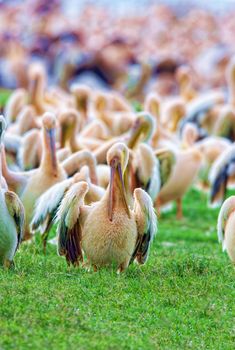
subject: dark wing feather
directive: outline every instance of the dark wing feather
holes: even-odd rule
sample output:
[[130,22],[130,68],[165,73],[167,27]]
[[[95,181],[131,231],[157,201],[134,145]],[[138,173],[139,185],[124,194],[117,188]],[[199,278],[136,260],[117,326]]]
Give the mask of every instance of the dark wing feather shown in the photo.
[[134,209],[137,225],[138,231],[138,235],[135,249],[130,260],[130,264],[136,259],[139,264],[144,264],[147,260],[149,255],[150,247],[152,241],[157,231],[157,219],[154,208],[153,209],[152,201],[150,197],[146,192],[139,188],[134,191],[135,200],[134,205]]
[[35,208],[34,216],[31,223],[31,231],[35,231],[39,230],[41,234],[46,235],[44,234],[49,233],[52,226],[57,212],[62,200],[72,183],[72,179],[68,179],[56,184],[50,188],[40,197],[36,203]]
[[24,208],[22,203],[19,198],[15,193],[11,191],[7,191],[6,193],[5,191],[5,198],[8,210],[15,222],[17,233],[17,241],[18,243],[16,249],[17,250],[22,239],[23,235],[25,218]]
[[88,190],[88,184],[84,182],[80,182],[73,185],[67,192],[61,203],[60,207],[57,214],[58,228],[57,226],[58,242],[58,254],[66,257],[67,263],[75,266],[80,264],[78,263],[83,260],[83,257],[81,245],[82,232],[79,220],[80,220],[80,209],[84,202],[84,198]]
[[58,251],[59,255],[67,257],[66,258],[68,265],[72,264],[74,266],[80,265],[78,263],[83,261],[83,256],[81,246],[81,231],[80,227],[79,222],[75,222],[77,223],[70,229],[66,226],[65,221],[62,220],[60,226],[59,230]]
[[212,184],[210,195],[210,202],[213,203],[219,192],[221,193],[223,197],[224,200],[226,193],[228,178],[228,165],[225,166],[225,167],[221,169],[221,170],[216,177],[213,183]]
[[160,168],[161,187],[163,187],[163,186],[168,180],[173,171],[174,166],[176,161],[176,157],[174,152],[172,151],[174,150],[166,149],[160,149],[155,152],[155,154],[159,160]]

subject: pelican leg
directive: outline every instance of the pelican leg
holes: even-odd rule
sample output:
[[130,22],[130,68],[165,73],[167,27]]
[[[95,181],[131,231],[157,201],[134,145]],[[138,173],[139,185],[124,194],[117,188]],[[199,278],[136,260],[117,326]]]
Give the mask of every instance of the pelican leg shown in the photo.
[[22,241],[25,242],[26,240],[27,243],[31,243],[33,236],[30,231],[29,232],[26,228]]
[[129,261],[124,261],[126,262],[121,263],[118,268],[117,273],[118,274],[120,274],[125,271],[125,270],[128,266],[129,265]]
[[86,260],[88,261],[83,261],[82,266],[83,268],[89,272],[91,267],[91,265],[89,259]]
[[181,220],[183,217],[182,204],[182,200],[183,199],[179,198],[176,200],[177,212],[176,216],[178,220]]
[[95,273],[96,272],[98,271],[97,265],[93,265],[93,269]]
[[45,232],[42,236],[43,251],[43,254],[46,255],[47,242],[49,234],[49,232]]
[[161,208],[160,210],[161,206],[161,201],[159,197],[157,197],[155,201],[154,206],[156,209],[157,217],[160,218],[161,216]]
[[15,266],[13,261],[11,261],[7,259],[6,260],[5,258],[4,263],[3,265],[5,269],[9,269],[14,267]]

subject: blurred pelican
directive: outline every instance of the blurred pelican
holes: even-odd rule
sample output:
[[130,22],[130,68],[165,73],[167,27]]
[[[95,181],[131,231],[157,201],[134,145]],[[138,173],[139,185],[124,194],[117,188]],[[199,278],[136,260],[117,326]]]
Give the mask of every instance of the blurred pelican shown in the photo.
[[90,88],[88,86],[80,84],[73,84],[70,90],[73,96],[76,110],[78,111],[81,117],[81,126],[83,126],[87,123],[89,115],[89,105],[92,92]]
[[63,168],[58,162],[55,149],[55,134],[56,120],[54,115],[48,112],[44,114],[42,121],[43,126],[42,130],[43,140],[43,147],[41,163],[39,168],[28,172],[20,172],[18,173],[10,171],[7,167],[4,157],[4,153],[2,153],[3,169],[3,173],[10,188],[14,189],[19,195],[24,205],[26,217],[25,218],[25,234],[24,239],[30,238],[29,224],[32,218],[34,204],[38,197],[50,187],[54,184],[66,178],[67,174]]
[[184,151],[180,150],[175,150],[175,164],[171,173],[168,180],[163,186],[160,191],[157,200],[158,205],[163,207],[171,201],[176,200],[177,208],[177,218],[181,219],[183,215],[182,208],[182,198],[192,184],[197,175],[201,165],[202,158],[201,154],[198,150],[194,148],[189,149]]
[[93,184],[90,180],[89,171],[88,167],[84,166],[79,173],[77,173],[71,178],[62,181],[58,183],[53,186],[40,196],[35,205],[34,216],[31,223],[31,231],[33,232],[40,231],[41,235],[42,235],[44,248],[45,250],[49,232],[52,226],[57,212],[62,200],[69,189],[76,183],[80,181],[86,181],[89,185],[89,189],[84,199],[85,204],[88,205],[92,203],[100,200],[104,194],[105,190],[98,186]]
[[226,191],[230,184],[234,189],[235,171],[235,144],[233,144],[225,150],[217,159],[212,166],[211,170],[209,174],[209,179],[211,186],[209,201],[210,206],[215,207],[221,205],[226,195]]
[[223,247],[223,251],[225,251],[226,250],[228,254],[231,261],[235,264],[235,196],[232,196],[227,199],[224,202],[221,208],[218,216],[217,229],[218,236],[219,242],[221,242]]
[[202,163],[200,168],[198,180],[196,186],[201,190],[207,192],[210,186],[209,184],[208,175],[212,166],[215,161],[231,144],[231,142],[225,138],[217,136],[209,136],[200,140],[198,140],[200,136],[199,131],[196,125],[192,123],[186,123],[182,131],[182,143],[181,145],[183,149],[190,149],[192,146],[200,152],[201,152],[202,158]]
[[16,121],[17,117],[22,109],[26,104],[27,98],[27,91],[21,88],[20,89],[16,89],[10,96],[7,102],[4,110],[4,114],[8,122],[11,123]]
[[185,65],[181,65],[177,70],[176,74],[176,78],[179,84],[180,95],[184,100],[186,102],[193,100],[197,95],[197,92],[193,86],[192,72],[189,66]]
[[[102,141],[95,138],[88,137],[88,135],[85,137],[78,136],[78,133],[81,126],[81,117],[75,109],[65,109],[59,114],[59,118],[61,129],[61,146],[62,148],[68,145],[72,153],[84,149],[94,150],[102,144]],[[95,127],[95,125],[92,126]]]
[[[0,189],[0,264],[8,268],[12,265],[14,256],[22,239],[24,226],[24,209],[23,205],[18,197],[15,193],[8,190],[6,184],[2,180],[2,174],[1,157],[0,160],[0,176],[1,180]],[[3,136],[6,126],[3,116],[0,116],[0,148],[1,148]]]
[[129,111],[123,110],[125,111],[116,111],[112,110],[112,99],[110,95],[106,93],[99,93],[94,97],[93,106],[93,112],[96,116],[97,119],[102,121],[106,126],[109,130],[110,136],[118,136],[128,131],[132,126],[134,122],[135,118],[135,113],[129,110]]

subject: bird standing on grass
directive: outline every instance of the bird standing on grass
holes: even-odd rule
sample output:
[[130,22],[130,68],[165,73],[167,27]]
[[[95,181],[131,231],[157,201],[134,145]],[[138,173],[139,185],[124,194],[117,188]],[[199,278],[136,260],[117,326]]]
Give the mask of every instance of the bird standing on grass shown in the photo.
[[[3,186],[3,180],[1,181],[0,188],[0,264],[8,268],[12,265],[14,256],[17,249],[20,243],[23,234],[24,222],[24,209],[22,204],[19,198],[14,192],[8,191],[7,186]],[[6,126],[3,116],[0,116],[0,147],[1,149],[2,140],[3,136]],[[1,180],[2,180],[2,175],[1,156],[0,158],[0,176]]]
[[80,181],[86,181],[89,185],[89,190],[86,195],[84,200],[85,204],[90,204],[97,201],[101,199],[105,191],[103,188],[96,185],[91,182],[88,167],[84,166],[81,171],[77,173],[72,177],[62,181],[56,184],[50,188],[44,193],[40,196],[35,205],[35,209],[34,216],[31,222],[31,232],[39,231],[41,233],[43,241],[44,253],[46,250],[46,246],[48,237],[50,230],[53,225],[56,214],[63,198],[68,190],[76,183]]
[[223,251],[225,251],[226,250],[228,254],[231,261],[235,264],[235,196],[232,196],[227,199],[226,199],[221,208],[219,213],[217,225],[217,230],[219,242],[221,242],[223,247]]
[[144,264],[147,260],[149,253],[150,244],[157,230],[157,221],[151,199],[147,193],[141,189],[135,189],[134,194],[134,209],[130,210],[127,200],[123,177],[128,161],[129,155],[128,148],[122,143],[117,143],[109,149],[107,156],[107,162],[111,169],[110,180],[109,186],[100,201],[88,206],[84,206],[84,199],[89,188],[88,184],[84,182],[77,183],[70,188],[63,199],[57,214],[58,227],[57,232],[59,237],[58,244],[58,251],[59,255],[65,256],[68,264],[78,265],[80,261],[83,261],[83,250],[87,258],[88,264],[93,266],[94,270],[102,266],[116,264],[118,268],[118,272],[123,272],[134,259],[140,264]]

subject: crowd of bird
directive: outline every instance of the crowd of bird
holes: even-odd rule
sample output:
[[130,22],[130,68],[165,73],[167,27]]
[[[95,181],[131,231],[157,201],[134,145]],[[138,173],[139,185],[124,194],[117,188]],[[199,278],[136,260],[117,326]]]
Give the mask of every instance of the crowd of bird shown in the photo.
[[196,90],[191,81],[189,67],[181,66],[177,69],[176,78],[179,87],[177,96],[161,96],[154,90],[146,93],[142,102],[136,106],[115,90],[104,91],[79,84],[72,85],[69,91],[47,85],[47,76],[44,66],[38,62],[30,64],[27,72],[28,88],[17,88],[11,94],[0,118],[0,132],[1,154],[0,160],[1,182],[0,209],[0,263],[6,267],[12,266],[15,253],[21,244],[34,244],[35,233],[41,233],[45,253],[50,230],[56,224],[56,235],[52,243],[57,245],[58,254],[65,257],[68,264],[96,270],[101,267],[114,264],[119,272],[124,271],[133,261],[143,265],[148,258],[152,241],[157,231],[157,215],[161,221],[161,211],[170,210],[175,201],[179,220],[183,217],[182,200],[191,186],[207,193],[209,207],[222,206],[218,218],[218,236],[232,261],[235,262],[235,196],[225,199],[228,187],[233,189],[235,178],[235,61],[232,57],[226,69],[227,88],[202,92]]

